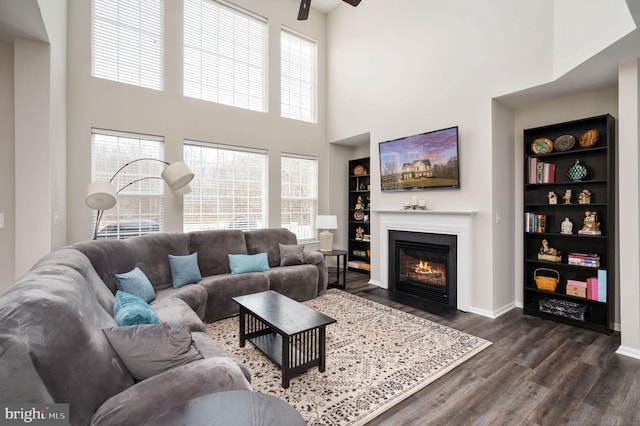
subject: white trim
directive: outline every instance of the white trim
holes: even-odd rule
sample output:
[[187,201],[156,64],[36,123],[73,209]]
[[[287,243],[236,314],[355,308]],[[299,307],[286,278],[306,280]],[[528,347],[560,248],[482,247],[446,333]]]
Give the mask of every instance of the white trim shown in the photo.
[[165,142],[165,137],[157,135],[152,135],[140,133],[111,130],[99,128],[91,128],[91,134],[98,134],[116,137],[130,138],[137,139],[141,139],[160,142]]
[[380,259],[381,270],[380,275],[380,287],[388,289],[388,270],[389,242],[388,233],[392,230],[402,231],[425,232],[453,235],[457,236],[457,309],[464,311],[473,311],[484,316],[492,317],[492,314],[472,308],[470,299],[472,280],[471,274],[473,261],[472,246],[472,219],[478,211],[460,212],[412,211],[407,215],[409,211],[373,210],[372,213],[379,215]]
[[636,359],[640,359],[640,350],[634,348],[623,346],[622,345],[616,350],[616,354],[631,357]]

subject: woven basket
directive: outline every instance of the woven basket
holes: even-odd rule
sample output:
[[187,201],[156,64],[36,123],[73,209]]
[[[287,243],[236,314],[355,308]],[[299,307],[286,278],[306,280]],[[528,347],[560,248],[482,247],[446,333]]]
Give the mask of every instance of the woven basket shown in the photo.
[[[534,279],[536,283],[537,288],[541,290],[555,291],[559,280],[559,272],[555,270],[547,268],[539,268],[534,271]],[[538,271],[546,271],[557,275],[555,277],[546,276],[542,275],[538,275]]]

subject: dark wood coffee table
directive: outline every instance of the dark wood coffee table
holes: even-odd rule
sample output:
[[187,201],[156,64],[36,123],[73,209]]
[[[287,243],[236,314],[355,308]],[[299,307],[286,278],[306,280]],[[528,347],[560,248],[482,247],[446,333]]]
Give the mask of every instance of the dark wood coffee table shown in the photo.
[[335,319],[312,309],[272,290],[232,298],[240,307],[239,344],[243,348],[247,339],[282,369],[282,386],[288,389],[290,378],[314,366],[318,366],[319,372],[324,372],[326,365],[326,350],[325,346],[326,326],[336,322]]

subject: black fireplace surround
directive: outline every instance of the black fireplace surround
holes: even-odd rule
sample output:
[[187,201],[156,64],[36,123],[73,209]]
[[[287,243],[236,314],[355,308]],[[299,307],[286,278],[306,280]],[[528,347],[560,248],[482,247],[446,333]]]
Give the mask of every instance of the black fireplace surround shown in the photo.
[[457,309],[457,235],[389,230],[389,295],[395,300],[426,311],[445,315],[455,313]]

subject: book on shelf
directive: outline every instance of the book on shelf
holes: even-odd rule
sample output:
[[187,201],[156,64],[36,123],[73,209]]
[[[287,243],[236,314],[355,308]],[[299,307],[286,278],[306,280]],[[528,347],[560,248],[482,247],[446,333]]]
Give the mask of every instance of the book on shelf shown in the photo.
[[598,301],[607,303],[607,271],[603,269],[599,269],[597,278],[598,286]]
[[555,183],[555,164],[541,161],[536,157],[530,157],[529,160],[529,184],[551,183]]
[[525,215],[525,228],[526,232],[536,233],[540,233],[545,232],[546,228],[546,222],[547,216],[543,214],[540,214],[528,212]]
[[543,175],[541,184],[542,183],[554,183],[555,181],[555,165],[552,163],[543,163]]
[[600,256],[597,254],[580,253],[570,252],[568,255],[567,260],[569,264],[574,265],[584,266],[591,267],[600,267]]
[[587,287],[587,298],[591,300],[598,300],[598,278],[596,277],[590,277],[586,279]]

